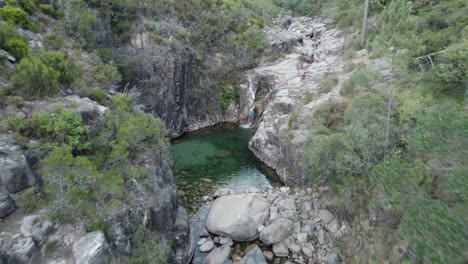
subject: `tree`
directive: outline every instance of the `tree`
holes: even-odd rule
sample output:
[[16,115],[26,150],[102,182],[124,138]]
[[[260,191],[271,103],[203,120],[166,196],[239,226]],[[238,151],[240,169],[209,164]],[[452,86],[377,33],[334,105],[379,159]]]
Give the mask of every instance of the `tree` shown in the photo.
[[364,9],[363,22],[361,40],[361,47],[362,49],[365,48],[365,42],[366,38],[367,26],[368,14],[369,0],[365,0]]

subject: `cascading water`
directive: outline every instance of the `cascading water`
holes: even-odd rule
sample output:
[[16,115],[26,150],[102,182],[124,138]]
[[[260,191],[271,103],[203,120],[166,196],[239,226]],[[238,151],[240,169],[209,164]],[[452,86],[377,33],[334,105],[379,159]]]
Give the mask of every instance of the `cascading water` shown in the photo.
[[254,108],[255,98],[255,94],[254,87],[253,78],[251,74],[249,74],[248,77],[248,84],[249,82],[248,88],[249,90],[248,91],[250,96],[246,99],[248,100],[247,104],[249,107],[249,109],[246,116],[246,122],[243,124],[239,126],[242,128],[251,128],[255,115]]

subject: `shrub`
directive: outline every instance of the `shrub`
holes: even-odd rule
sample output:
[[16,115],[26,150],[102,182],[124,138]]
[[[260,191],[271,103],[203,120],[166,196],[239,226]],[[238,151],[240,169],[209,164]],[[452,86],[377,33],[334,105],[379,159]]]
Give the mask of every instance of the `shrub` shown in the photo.
[[337,85],[339,80],[337,75],[335,73],[327,72],[324,76],[320,85],[319,90],[318,88],[319,93],[329,93],[332,89],[334,87]]
[[107,105],[108,97],[107,98],[107,94],[102,88],[96,87],[98,88],[93,88],[90,92],[88,96],[89,96],[89,98],[97,102],[102,105]]
[[70,87],[73,82],[78,78],[79,74],[78,68],[76,64],[66,57],[65,53],[61,51],[47,51],[41,53],[39,57],[42,62],[47,66],[59,73],[59,76],[58,80],[62,85],[66,87]]
[[141,225],[139,225],[136,230],[131,239],[132,249],[132,253],[130,257],[130,263],[135,264],[152,264],[167,263],[167,257],[163,248],[159,241],[158,237],[152,231]]
[[14,37],[12,38],[11,38],[5,43],[4,48],[12,54],[15,58],[20,59],[27,56],[32,54],[31,50],[27,45],[24,40],[19,38]]
[[45,64],[37,57],[31,57],[29,58],[25,58],[18,63],[17,69],[12,78],[12,81],[17,91],[25,98],[52,96],[60,91],[59,82],[60,73]]
[[19,3],[20,5],[27,13],[32,14],[34,13],[36,9],[36,5],[35,0],[19,0]]
[[441,84],[437,90],[461,98],[465,97],[468,93],[468,71],[466,65],[468,65],[468,40],[464,40],[466,41],[463,43],[450,46],[446,51],[438,57],[434,70],[434,75]]
[[316,130],[312,130],[309,135],[304,146],[304,166],[309,180],[313,183],[321,185],[325,183],[333,183],[335,184],[339,181],[337,176],[336,163],[337,156],[343,148],[342,134],[334,134],[322,133],[325,131]]
[[17,31],[15,26],[11,24],[4,21],[0,21],[0,47],[4,48],[5,43],[9,40],[13,38],[21,38],[20,34]]
[[54,33],[50,33],[50,34],[45,35],[43,39],[45,45],[50,49],[55,50],[59,50],[64,47],[64,40],[61,36]]
[[5,5],[4,7],[0,8],[0,18],[1,18],[9,23],[16,24],[18,24],[27,28],[32,29],[34,28],[34,26],[29,19],[28,14],[20,8],[15,6]]
[[9,96],[7,99],[8,105],[10,105],[16,107],[20,106],[24,103],[24,99],[20,96]]
[[34,136],[40,139],[49,147],[67,145],[73,148],[73,149],[82,150],[87,148],[86,131],[84,125],[83,125],[81,116],[71,109],[67,109],[59,106],[54,113],[42,112],[34,113],[31,120],[31,128],[33,136]]
[[26,119],[25,117],[20,115],[15,114],[13,115],[9,115],[7,119],[8,127],[10,129],[21,134],[22,135],[28,135],[30,132],[31,128],[30,124]]
[[427,198],[417,203],[410,203],[399,227],[399,231],[402,235],[410,244],[411,250],[419,261],[430,263],[462,263],[464,259],[463,253],[466,248],[465,233],[465,227],[461,219],[452,214],[444,204],[436,200]]
[[344,82],[341,89],[341,93],[344,95],[350,96],[360,91],[365,91],[370,89],[379,76],[379,73],[366,67],[360,67],[353,73],[349,79]]
[[49,4],[40,4],[39,7],[42,12],[47,15],[53,17],[57,17],[57,12],[53,6]]

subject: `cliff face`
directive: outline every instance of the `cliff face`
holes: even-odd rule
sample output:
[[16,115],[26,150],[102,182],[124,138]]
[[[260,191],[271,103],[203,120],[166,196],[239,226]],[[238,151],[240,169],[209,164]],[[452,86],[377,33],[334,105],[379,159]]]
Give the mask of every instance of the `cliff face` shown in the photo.
[[[336,72],[342,74],[341,50],[344,40],[339,31],[333,30],[326,30],[325,25],[321,20],[314,20],[310,18],[287,18],[277,22],[275,27],[268,30],[268,36],[271,47],[281,52],[289,52],[281,58],[273,62],[261,64],[247,73],[250,78],[269,80],[267,97],[258,97],[259,91],[266,85],[249,85],[254,88],[252,93],[257,95],[251,105],[255,107],[258,120],[255,133],[248,145],[256,156],[269,166],[275,169],[284,181],[300,182],[304,180],[304,176],[302,164],[302,148],[312,123],[312,113],[317,106],[325,103],[333,98],[339,97],[338,86],[322,95],[317,90],[326,72]],[[249,87],[248,84],[241,87]],[[300,77],[304,73],[304,78]]]
[[219,103],[223,94],[219,92],[223,82],[223,57],[219,54],[214,54],[202,60],[197,58],[193,50],[175,41],[170,43],[158,44],[143,36],[148,33],[143,32],[135,35],[129,46],[119,49],[118,51],[123,60],[134,60],[132,81],[127,89],[137,95],[137,102],[141,104],[144,111],[151,113],[162,119],[173,137],[178,136],[186,132],[195,130],[224,121],[237,122],[237,113],[236,106],[232,103],[228,108],[223,110]]

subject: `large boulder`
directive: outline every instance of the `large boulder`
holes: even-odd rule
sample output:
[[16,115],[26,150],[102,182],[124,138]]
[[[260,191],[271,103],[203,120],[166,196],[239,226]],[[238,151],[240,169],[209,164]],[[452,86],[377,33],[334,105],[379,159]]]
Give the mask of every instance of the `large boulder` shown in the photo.
[[32,257],[38,250],[32,238],[19,237],[10,241],[5,241],[5,245],[1,245],[0,254],[1,256],[3,251],[4,258],[7,260],[6,263],[25,264],[29,263]]
[[219,235],[229,237],[236,241],[250,241],[255,239],[258,235],[257,228],[268,220],[269,214],[269,209],[270,205],[267,200],[260,195],[253,193],[248,194],[244,194],[224,196],[219,198],[213,202],[208,215],[206,223],[206,229],[210,232]]
[[239,264],[267,264],[267,263],[264,256],[262,251],[261,250],[258,246],[255,246],[254,248],[243,257]]
[[4,188],[0,187],[0,219],[14,212],[16,208],[15,202]]
[[81,238],[73,244],[73,253],[74,259],[76,264],[99,264],[106,263],[110,261],[110,252],[109,247],[103,232],[101,231],[95,231],[89,233],[85,236]]
[[288,237],[293,234],[294,228],[294,223],[289,219],[285,218],[282,218],[277,220],[270,225],[263,229],[261,233],[260,234],[260,240],[267,245],[269,245],[284,241]]
[[15,140],[13,139],[11,135],[5,134],[0,135],[0,186],[4,186],[7,191],[11,193],[16,193],[34,185],[36,182],[35,178],[29,166],[26,158],[20,146],[16,144]]
[[46,239],[52,227],[52,223],[51,222],[44,219],[39,215],[30,215],[32,216],[28,216],[23,219],[22,224],[20,228],[21,233],[26,237],[31,237],[35,242],[39,244],[43,243]]
[[215,249],[203,260],[203,264],[220,264],[225,262],[229,256],[229,255],[231,251],[231,247],[228,245],[222,245],[224,246]]

